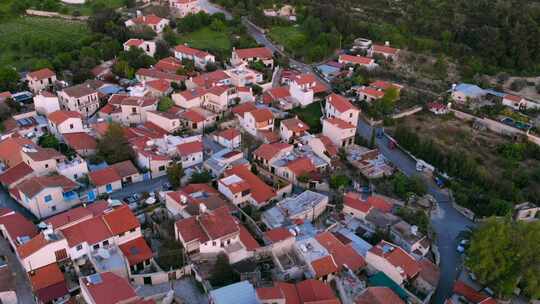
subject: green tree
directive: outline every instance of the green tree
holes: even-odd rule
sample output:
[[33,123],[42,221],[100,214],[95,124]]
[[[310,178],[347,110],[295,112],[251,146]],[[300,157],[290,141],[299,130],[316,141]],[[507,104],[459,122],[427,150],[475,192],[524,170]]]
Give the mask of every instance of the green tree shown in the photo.
[[171,185],[174,189],[178,188],[181,184],[181,179],[184,175],[184,171],[181,163],[173,163],[167,168],[167,172],[168,180]]
[[351,181],[349,177],[345,175],[341,174],[335,174],[330,177],[330,181],[329,183],[331,188],[336,190],[344,188],[350,185]]
[[47,133],[38,138],[38,145],[44,148],[49,148],[58,149],[60,142],[53,134]]
[[133,159],[135,154],[131,146],[127,140],[124,135],[123,127],[117,123],[110,123],[107,131],[103,137],[98,141],[97,148],[97,155],[108,163],[111,164],[131,159]]
[[229,285],[238,281],[239,281],[239,277],[235,271],[231,266],[229,262],[228,258],[224,253],[220,253],[217,257],[216,262],[210,273],[210,282],[213,287],[220,287],[224,286]]
[[191,175],[189,183],[207,183],[211,182],[212,178],[211,172],[207,170],[202,170],[204,171],[196,172],[195,172]]
[[167,112],[170,108],[174,106],[174,101],[169,97],[166,96],[161,98],[158,104],[158,111],[165,112]]
[[128,62],[123,60],[118,60],[114,66],[113,67],[113,72],[114,74],[124,78],[131,79],[133,78],[135,74],[135,70],[131,67],[130,66]]
[[15,91],[17,87],[19,76],[17,72],[13,69],[9,67],[0,67],[0,91]]

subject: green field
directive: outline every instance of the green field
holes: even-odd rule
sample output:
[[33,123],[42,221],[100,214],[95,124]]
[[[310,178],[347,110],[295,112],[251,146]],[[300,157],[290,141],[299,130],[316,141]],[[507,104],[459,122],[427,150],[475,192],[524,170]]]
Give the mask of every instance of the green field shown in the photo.
[[307,39],[305,35],[299,27],[291,26],[277,26],[271,28],[269,34],[271,39],[281,45],[284,46],[286,51],[296,56],[300,54],[302,49],[307,45]]
[[222,54],[229,52],[232,48],[229,35],[226,31],[220,32],[214,31],[208,27],[206,27],[201,29],[194,32],[182,34],[179,38],[179,44],[188,43],[190,47],[213,51],[211,50],[217,51]]
[[303,108],[299,107],[292,110],[291,112],[298,116],[300,120],[304,122],[309,125],[311,133],[317,133],[322,131],[322,127],[320,119],[323,116],[321,108],[321,102],[315,102]]
[[45,58],[42,56],[38,56],[42,51],[67,44],[78,45],[78,41],[90,35],[90,32],[85,23],[55,19],[35,17],[21,17],[10,19],[0,24],[0,58],[0,66],[14,66],[18,68],[28,68],[33,60]]

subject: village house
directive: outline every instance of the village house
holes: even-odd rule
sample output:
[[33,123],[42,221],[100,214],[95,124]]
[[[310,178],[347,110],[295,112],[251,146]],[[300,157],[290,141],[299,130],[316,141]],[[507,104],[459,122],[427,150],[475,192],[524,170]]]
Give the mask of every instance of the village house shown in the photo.
[[24,162],[21,162],[16,165],[7,169],[0,174],[0,183],[8,189],[12,189],[22,182],[28,179],[36,176],[35,172],[29,165]]
[[329,138],[336,146],[340,148],[344,148],[348,146],[353,144],[356,132],[356,126],[339,118],[334,117],[332,118],[327,118],[323,120],[323,135]]
[[242,240],[241,234],[248,231],[242,232],[241,226],[229,212],[228,207],[222,207],[211,211],[207,211],[204,204],[201,204],[201,214],[199,215],[180,220],[175,223],[175,234],[177,239],[181,242],[187,253],[191,255],[197,254],[205,258],[214,258],[220,253],[225,253],[228,257],[231,264],[252,256],[247,249]]
[[309,190],[307,190],[296,196],[292,197],[288,197],[279,202],[273,207],[263,212],[261,216],[261,220],[268,228],[273,229],[286,226],[296,220],[307,220],[312,221],[319,217],[326,209],[328,202],[328,196]]
[[253,157],[254,161],[259,163],[262,167],[268,170],[271,170],[271,165],[277,160],[283,157],[288,154],[292,153],[294,146],[286,143],[273,143],[271,144],[263,144],[258,147],[253,153]]
[[219,192],[207,184],[188,184],[187,186],[183,187],[176,191],[169,191],[165,193],[165,205],[170,214],[175,218],[187,218],[192,216],[201,215],[201,204],[204,204],[203,210],[211,211],[227,205],[227,203],[219,194]]
[[383,272],[397,284],[401,286],[406,282],[410,281],[417,276],[420,271],[420,268],[415,258],[410,255],[400,247],[391,243],[382,240],[380,243],[373,247],[367,252],[366,261],[369,267],[374,270]]
[[24,146],[31,146],[35,144],[29,139],[20,137],[8,137],[0,142],[0,160],[6,169],[12,167],[23,161],[22,152]]
[[159,34],[162,33],[166,26],[168,26],[170,22],[168,19],[162,18],[153,14],[145,16],[141,15],[134,18],[130,19],[125,22],[125,26],[128,27],[147,26],[155,32]]
[[12,251],[16,253],[16,248],[20,245],[22,240],[27,240],[32,238],[38,234],[38,231],[36,227],[31,221],[21,214],[10,209],[6,208],[0,208],[0,236],[7,241]]
[[412,225],[404,221],[399,221],[401,222],[396,223],[390,227],[390,234],[394,243],[398,245],[414,256],[418,257],[422,257],[426,255],[429,251],[430,247],[430,242],[428,238],[421,232],[419,230],[418,226]]
[[373,44],[371,47],[368,51],[368,56],[373,58],[376,54],[382,56],[386,59],[391,59],[395,61],[398,57],[398,54],[400,50],[392,47],[391,48],[389,42],[385,42],[385,43],[386,44],[382,45]]
[[34,296],[38,303],[61,303],[67,301],[70,297],[64,274],[56,263],[51,263],[51,264],[35,269],[27,273]]
[[267,204],[276,197],[276,192],[269,186],[265,183],[257,176],[250,171],[248,166],[243,165],[239,165],[227,170],[224,172],[225,177],[218,180],[218,190],[234,204],[243,206],[244,205],[249,204],[257,208],[259,208]]
[[148,111],[153,111],[157,110],[159,99],[154,97],[129,97],[120,101],[119,106],[121,110],[121,121],[124,125],[139,124],[148,121],[146,116]]
[[79,277],[80,293],[85,303],[101,304],[120,303],[129,303],[154,304],[155,302],[151,300],[146,301],[137,296],[134,288],[130,285],[129,280],[112,272],[104,272],[83,277]]
[[26,77],[28,84],[29,89],[34,93],[38,93],[38,92],[51,86],[57,81],[57,78],[55,72],[47,68],[46,68],[28,73]]
[[177,130],[181,127],[180,119],[178,115],[169,112],[151,111],[146,111],[146,115],[147,121],[152,123],[156,125],[169,133],[175,132]]
[[49,114],[47,118],[48,120],[48,130],[58,138],[62,140],[63,134],[72,133],[83,133],[85,130],[83,124],[82,117],[80,113],[75,111],[56,111]]
[[183,168],[187,168],[201,164],[202,164],[203,160],[203,155],[204,149],[202,141],[198,140],[196,141],[186,142],[181,144],[177,146],[178,154]]
[[225,72],[230,78],[230,82],[233,86],[240,87],[245,87],[252,84],[259,84],[263,82],[263,74],[257,71],[248,68],[244,66],[238,66],[238,67],[226,70]]
[[142,175],[140,175],[137,169],[130,160],[127,160],[122,162],[114,164],[106,168],[91,172],[88,175],[90,181],[96,188],[98,194],[110,193],[121,189],[125,185],[137,182],[142,181]]
[[282,87],[277,87],[271,88],[267,90],[263,93],[262,102],[265,104],[277,107],[283,110],[290,110],[298,103],[293,98],[290,92],[289,87],[285,86],[280,86]]
[[302,74],[294,77],[289,83],[289,91],[292,98],[294,102],[302,107],[304,107],[314,102],[314,96],[319,93],[325,92],[327,89],[325,85],[319,82],[313,74]]
[[79,155],[85,157],[96,154],[97,148],[97,143],[96,139],[87,133],[81,132],[79,133],[67,133],[63,135],[63,139],[65,143],[74,150]]
[[297,284],[282,282],[274,282],[273,287],[260,287],[256,289],[257,295],[261,302],[261,304],[279,304],[302,303],[314,303],[335,304],[339,304],[340,302],[329,285],[318,280],[310,279],[295,283]]
[[354,144],[347,147],[346,152],[346,157],[353,167],[357,168],[362,175],[369,179],[380,178],[394,174],[394,169],[379,150],[378,148],[370,149],[360,146]]
[[34,96],[34,108],[38,114],[47,116],[51,113],[60,110],[60,105],[58,97],[54,94],[47,91],[42,91]]
[[256,137],[260,131],[274,131],[274,117],[272,112],[268,109],[256,109],[244,113],[243,117],[240,121],[242,128],[247,132]]
[[201,8],[198,0],[169,0],[169,5],[173,13],[176,17],[183,18],[191,14],[196,14],[202,10]]
[[213,175],[217,177],[221,177],[225,170],[232,167],[240,165],[249,165],[249,161],[244,158],[243,152],[237,150],[233,150],[226,148],[212,154],[204,163],[204,168],[210,171]]
[[309,126],[297,118],[292,118],[288,119],[280,121],[280,135],[282,140],[286,142],[291,142],[296,139],[305,135],[309,130]]
[[226,148],[233,149],[240,147],[241,143],[241,134],[237,129],[233,128],[229,128],[224,130],[215,132],[212,136],[213,140],[222,146]]
[[61,175],[52,175],[50,176],[42,176],[29,179],[23,182],[13,189],[12,194],[20,204],[34,215],[38,219],[48,217],[66,210],[78,204],[80,200],[76,191],[79,185],[67,178]]
[[320,134],[316,136],[309,134],[311,135],[306,135],[300,138],[301,143],[310,147],[313,153],[317,156],[324,160],[326,163],[331,164],[333,160],[338,159],[338,147],[326,136]]
[[364,67],[368,69],[373,69],[377,67],[378,66],[373,58],[370,58],[358,55],[354,56],[354,55],[341,54],[343,55],[340,55],[338,61],[340,64],[356,66],[357,65]]
[[182,61],[174,57],[167,57],[158,61],[154,66],[154,68],[162,72],[175,74],[181,67],[182,69]]
[[232,84],[230,76],[223,70],[217,70],[215,71],[201,74],[201,75],[187,79],[185,83],[188,90],[196,88],[205,88],[207,89],[216,86],[228,86]]
[[368,102],[370,103],[380,99],[384,97],[385,93],[384,91],[369,87],[364,87],[356,91],[359,97],[359,100]]
[[140,168],[144,168],[148,170],[153,178],[157,178],[166,174],[166,168],[170,166],[173,162],[172,157],[167,154],[157,151],[153,150],[153,140],[148,138],[143,137],[134,142],[132,142],[132,146],[136,153],[136,160],[137,164]]
[[291,154],[271,164],[271,172],[278,176],[283,178],[296,186],[300,183],[304,184],[309,183],[310,187],[314,187],[318,183],[320,178],[318,174],[320,169],[325,167],[326,164],[322,164],[322,166],[318,167],[314,164],[314,160],[308,156],[302,155],[293,155]]
[[181,124],[196,133],[203,133],[206,128],[211,127],[215,125],[217,119],[217,115],[211,112],[199,107],[194,107],[179,113],[180,122],[183,123]]
[[67,159],[64,155],[52,148],[43,148],[34,144],[32,145],[26,145],[22,148],[21,153],[22,159],[38,176],[47,175],[56,171],[57,165]]
[[70,111],[74,111],[80,113],[84,117],[88,117],[98,110],[99,106],[99,101],[98,92],[88,84],[84,83],[78,85],[66,88],[58,92],[58,95],[62,111],[63,110]]
[[412,284],[417,290],[419,290],[425,294],[429,294],[435,291],[438,285],[440,277],[440,271],[437,265],[432,262],[426,258],[421,258],[418,262],[420,269],[420,271],[418,275],[415,279]]
[[156,43],[153,41],[146,41],[142,39],[135,39],[134,38],[127,40],[123,45],[124,51],[129,51],[132,47],[137,48],[143,50],[146,55],[153,57],[156,51]]
[[190,47],[186,45],[179,45],[175,47],[174,54],[175,58],[181,60],[185,59],[194,61],[195,68],[196,67],[204,70],[209,63],[214,64],[216,60],[215,61],[215,56],[207,52]]
[[273,68],[274,63],[273,58],[273,54],[271,50],[265,47],[257,47],[259,48],[237,49],[233,48],[231,59],[231,65],[238,66],[244,64],[248,64],[251,62],[262,61],[265,66],[269,68]]
[[156,68],[152,69],[145,68],[141,68],[137,70],[135,75],[137,80],[140,82],[143,82],[155,80],[164,80],[168,81],[172,83],[181,84],[185,79],[186,81],[186,76],[178,75],[174,72],[169,71],[165,72]]
[[521,96],[509,94],[504,95],[504,96],[502,100],[503,105],[507,106],[515,110],[535,109],[539,109],[540,108],[540,104],[530,101],[525,98]]
[[336,94],[331,94],[326,98],[325,113],[327,118],[335,117],[340,119],[354,126],[357,126],[360,110],[353,106],[348,99],[340,95]]

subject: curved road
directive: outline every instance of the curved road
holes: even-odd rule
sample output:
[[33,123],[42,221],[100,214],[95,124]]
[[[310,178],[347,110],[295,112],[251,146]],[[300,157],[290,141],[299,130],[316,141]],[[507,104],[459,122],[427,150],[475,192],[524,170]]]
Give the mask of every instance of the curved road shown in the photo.
[[[426,180],[428,191],[436,200],[438,204],[437,212],[431,218],[432,227],[436,233],[437,239],[436,243],[440,254],[440,266],[441,276],[437,291],[433,298],[436,303],[442,304],[447,297],[451,295],[453,284],[459,274],[461,262],[461,256],[456,252],[458,234],[469,226],[473,226],[474,223],[462,215],[453,208],[448,193],[434,184],[432,180]],[[417,175],[416,166],[416,162],[409,156],[398,149],[388,149],[388,139],[384,137],[382,138],[376,138],[376,143],[382,154],[405,174],[409,176]],[[360,118],[357,131],[359,135],[369,140],[372,133],[372,127]]]

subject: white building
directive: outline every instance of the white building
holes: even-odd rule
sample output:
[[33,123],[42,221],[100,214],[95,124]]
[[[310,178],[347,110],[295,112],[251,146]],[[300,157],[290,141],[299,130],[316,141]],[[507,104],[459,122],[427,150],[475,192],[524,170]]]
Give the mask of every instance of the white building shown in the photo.
[[126,27],[147,26],[157,33],[162,33],[166,26],[168,26],[170,22],[168,19],[162,18],[153,14],[145,16],[141,15],[134,18],[130,19],[125,22]]
[[202,10],[201,8],[198,0],[169,0],[169,5],[175,15],[181,18],[185,17],[190,14],[196,14]]
[[348,99],[340,95],[332,94],[327,97],[326,101],[325,110],[326,118],[335,117],[347,122],[352,125],[357,126],[360,110],[353,106]]
[[99,106],[99,101],[98,92],[89,85],[84,83],[82,84],[66,88],[58,92],[58,96],[60,101],[61,108],[62,110],[73,111],[79,112],[83,117],[89,117],[98,110]]
[[338,118],[328,118],[323,120],[323,135],[327,137],[338,147],[346,147],[354,143],[354,139],[356,132],[356,127],[353,125],[345,121]]
[[38,114],[46,116],[53,112],[60,110],[60,105],[59,100],[57,96],[47,91],[42,91],[34,97],[34,105],[35,109]]
[[[179,45],[175,47],[174,54],[176,58],[180,60],[185,59],[192,60],[197,68],[201,69],[205,69],[207,64],[211,63],[215,63],[215,56],[207,52],[190,47],[186,45]],[[171,0],[171,3],[176,1],[178,0]]]
[[48,128],[50,132],[60,139],[62,138],[62,134],[71,133],[80,133],[85,131],[82,120],[81,113],[74,111],[56,111],[48,115]]
[[26,79],[28,82],[28,87],[32,92],[37,93],[44,89],[53,85],[57,80],[55,72],[47,68],[41,69],[27,74]]
[[124,50],[125,51],[129,51],[129,49],[133,47],[138,48],[142,50],[149,56],[153,57],[156,51],[156,43],[153,41],[147,41],[140,39],[130,39],[123,44]]

